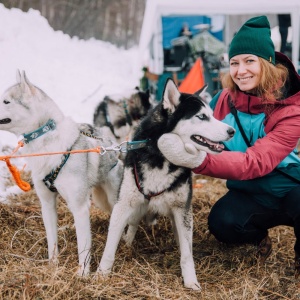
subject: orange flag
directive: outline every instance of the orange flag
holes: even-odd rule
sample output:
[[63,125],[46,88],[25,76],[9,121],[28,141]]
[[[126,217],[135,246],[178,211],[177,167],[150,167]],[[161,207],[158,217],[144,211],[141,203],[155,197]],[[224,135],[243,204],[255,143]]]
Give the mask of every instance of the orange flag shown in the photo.
[[185,78],[182,82],[179,87],[179,91],[183,93],[187,93],[192,94],[201,89],[205,84],[204,76],[203,71],[203,66],[202,59],[198,58],[189,72]]

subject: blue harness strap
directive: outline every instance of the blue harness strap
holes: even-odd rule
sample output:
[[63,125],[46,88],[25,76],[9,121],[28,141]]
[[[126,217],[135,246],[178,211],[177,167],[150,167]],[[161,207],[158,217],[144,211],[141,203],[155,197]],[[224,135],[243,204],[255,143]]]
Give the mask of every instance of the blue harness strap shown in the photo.
[[139,149],[147,146],[147,143],[151,140],[147,139],[146,140],[136,141],[127,142],[126,150],[128,151],[133,150]]
[[[49,190],[53,192],[57,192],[57,190],[55,186],[54,187],[54,182],[56,179],[60,171],[67,161],[70,155],[70,153],[68,153],[63,155],[61,164],[54,170],[51,171],[43,180],[43,181]],[[70,151],[71,149],[67,150]]]

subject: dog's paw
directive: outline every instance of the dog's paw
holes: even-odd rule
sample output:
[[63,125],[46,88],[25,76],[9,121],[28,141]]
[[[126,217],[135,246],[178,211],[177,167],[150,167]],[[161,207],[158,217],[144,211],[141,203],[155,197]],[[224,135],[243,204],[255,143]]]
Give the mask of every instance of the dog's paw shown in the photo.
[[79,266],[77,272],[77,276],[81,277],[85,277],[89,275],[90,273],[90,269],[87,267]]
[[186,282],[184,285],[185,287],[196,291],[201,291],[201,287],[199,282],[197,281],[195,282]]
[[125,231],[122,237],[122,238],[125,242],[127,247],[131,247],[137,231],[138,227],[139,226],[133,225],[129,225],[126,234]]
[[53,257],[49,259],[49,265],[52,266],[58,266],[59,264],[59,260],[57,256],[53,256]]
[[95,275],[100,278],[105,278],[109,277],[109,276],[111,273],[111,269],[103,269],[99,267],[98,268]]
[[127,247],[131,247],[134,239],[134,236],[132,237],[127,234],[124,233],[122,236],[122,238],[125,243]]

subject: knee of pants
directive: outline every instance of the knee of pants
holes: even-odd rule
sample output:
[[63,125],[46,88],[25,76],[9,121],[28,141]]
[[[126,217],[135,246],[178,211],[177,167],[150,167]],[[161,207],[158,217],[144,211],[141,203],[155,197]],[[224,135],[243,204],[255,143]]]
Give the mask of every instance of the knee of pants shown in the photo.
[[238,234],[235,220],[229,216],[217,214],[215,214],[211,212],[211,213],[208,218],[208,226],[209,230],[215,237],[215,238],[221,242],[228,243],[233,243],[237,242],[237,234]]
[[293,220],[300,219],[300,203],[299,199],[300,195],[300,186],[298,186],[290,191],[285,197],[284,206],[287,213]]

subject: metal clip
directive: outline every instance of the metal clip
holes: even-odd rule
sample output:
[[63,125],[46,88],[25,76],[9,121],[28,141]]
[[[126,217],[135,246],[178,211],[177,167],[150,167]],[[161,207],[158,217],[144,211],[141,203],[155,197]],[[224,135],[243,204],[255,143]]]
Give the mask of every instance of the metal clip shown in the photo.
[[18,143],[21,143],[19,142],[26,144],[27,143],[27,139],[23,136],[25,135],[20,135],[18,138]]
[[100,146],[100,150],[99,154],[102,156],[103,155],[107,152],[105,148]]
[[112,145],[114,146],[107,147],[106,150],[109,151],[119,151],[119,146],[117,145]]
[[126,153],[128,149],[128,143],[129,142],[126,141],[122,142],[119,146],[119,151],[122,153]]

